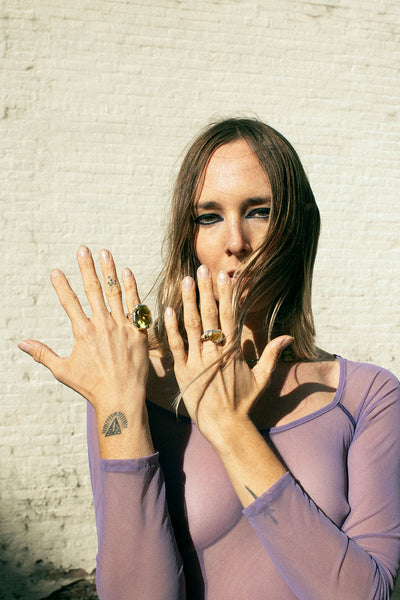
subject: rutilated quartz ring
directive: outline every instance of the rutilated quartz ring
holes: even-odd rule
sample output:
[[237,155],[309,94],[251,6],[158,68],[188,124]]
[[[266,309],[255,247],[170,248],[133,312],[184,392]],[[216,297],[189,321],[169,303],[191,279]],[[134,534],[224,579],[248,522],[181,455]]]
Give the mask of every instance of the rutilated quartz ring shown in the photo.
[[148,329],[152,323],[152,319],[151,312],[147,305],[143,304],[138,304],[133,308],[132,312],[128,312],[126,315],[129,321],[139,329],[143,330],[144,329]]
[[223,334],[222,330],[218,329],[216,330],[208,330],[204,332],[201,336],[201,341],[211,341],[215,344],[219,344],[223,343],[225,339],[225,335]]

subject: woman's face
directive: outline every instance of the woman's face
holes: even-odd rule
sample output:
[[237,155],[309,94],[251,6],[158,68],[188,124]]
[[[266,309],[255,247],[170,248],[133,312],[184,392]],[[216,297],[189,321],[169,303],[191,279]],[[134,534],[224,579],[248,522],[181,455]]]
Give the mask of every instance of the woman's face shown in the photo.
[[206,168],[204,181],[200,196],[194,208],[197,227],[195,242],[195,252],[200,263],[208,266],[211,272],[217,300],[216,280],[219,270],[226,270],[234,283],[242,264],[250,254],[256,250],[263,240],[268,226],[272,197],[271,188],[268,177],[259,162],[257,157],[246,141],[238,140],[219,147],[212,155]]

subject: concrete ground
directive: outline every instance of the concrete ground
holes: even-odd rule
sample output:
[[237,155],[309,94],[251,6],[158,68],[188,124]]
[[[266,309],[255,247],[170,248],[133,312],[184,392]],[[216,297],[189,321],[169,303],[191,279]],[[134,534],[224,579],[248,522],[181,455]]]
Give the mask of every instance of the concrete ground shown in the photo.
[[44,600],[99,600],[96,592],[95,575],[93,574],[66,586],[65,586],[43,599]]
[[[93,574],[83,579],[77,581],[54,592],[49,596],[42,600],[98,600],[95,583],[95,575]],[[391,597],[391,600],[400,600],[400,581],[398,581],[395,589]]]

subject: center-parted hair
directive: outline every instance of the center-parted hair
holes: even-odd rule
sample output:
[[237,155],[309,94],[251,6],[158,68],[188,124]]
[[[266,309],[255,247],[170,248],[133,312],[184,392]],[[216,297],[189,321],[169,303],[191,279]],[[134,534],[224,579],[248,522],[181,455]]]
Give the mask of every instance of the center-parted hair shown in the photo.
[[276,130],[256,119],[244,118],[231,118],[208,125],[191,144],[184,158],[174,187],[172,212],[166,243],[166,263],[160,278],[157,299],[158,318],[150,338],[150,347],[158,347],[169,354],[163,315],[166,307],[172,306],[176,312],[181,335],[186,341],[181,296],[181,281],[187,274],[196,279],[196,271],[199,265],[195,252],[195,240],[198,225],[194,222],[194,207],[201,191],[206,168],[214,151],[225,144],[244,139],[256,155],[270,182],[272,193],[272,204],[269,224],[262,244],[244,260],[244,268],[240,271],[234,291],[234,307],[237,325],[236,343],[239,349],[241,331],[249,310],[252,306],[261,304],[266,308],[262,313],[263,325],[269,340],[284,333],[293,336],[292,348],[297,360],[312,360],[316,356],[314,343],[315,331],[311,306],[311,294],[312,276],[320,229],[319,212],[308,180],[297,153],[288,141]]

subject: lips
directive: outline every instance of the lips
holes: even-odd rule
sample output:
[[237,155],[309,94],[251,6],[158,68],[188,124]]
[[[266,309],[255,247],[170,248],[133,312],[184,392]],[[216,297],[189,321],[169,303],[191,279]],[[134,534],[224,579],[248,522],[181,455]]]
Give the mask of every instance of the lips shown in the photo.
[[[227,272],[231,280],[231,284],[234,285],[235,285],[239,276],[241,272],[242,271],[236,270],[232,270]],[[248,278],[245,278],[243,281],[244,285],[245,284],[248,282]]]

